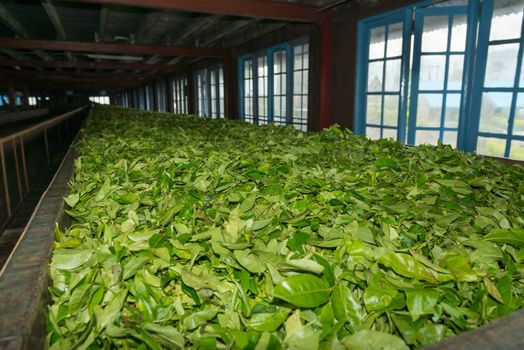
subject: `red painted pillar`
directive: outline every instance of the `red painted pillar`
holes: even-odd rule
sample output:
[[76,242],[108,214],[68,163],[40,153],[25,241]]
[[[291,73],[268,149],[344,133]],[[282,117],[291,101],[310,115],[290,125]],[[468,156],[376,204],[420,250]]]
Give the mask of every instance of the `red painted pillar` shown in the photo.
[[24,86],[23,93],[23,105],[24,109],[28,110],[30,108],[29,99],[29,90],[27,86]]
[[223,59],[224,84],[225,94],[224,98],[225,118],[230,119],[238,119],[236,111],[236,90],[237,78],[236,71],[234,63],[234,58],[231,52]]
[[330,9],[325,15],[324,20],[320,23],[321,39],[321,53],[320,62],[321,66],[320,71],[320,108],[321,128],[326,128],[330,126],[330,119],[331,115],[330,96],[331,52],[331,41],[332,19],[332,12]]
[[13,110],[14,112],[18,110],[16,103],[16,91],[13,82],[10,82],[9,85],[8,89],[9,99],[9,106],[12,112]]

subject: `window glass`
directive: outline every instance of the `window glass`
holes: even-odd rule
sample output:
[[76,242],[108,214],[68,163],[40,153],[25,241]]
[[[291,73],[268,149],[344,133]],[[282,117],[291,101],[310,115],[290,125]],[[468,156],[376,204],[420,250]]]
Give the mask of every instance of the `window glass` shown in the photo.
[[490,31],[490,40],[503,40],[520,38],[523,15],[523,9],[524,5],[522,0],[494,0],[494,7]]
[[298,130],[307,131],[308,113],[308,84],[309,80],[308,78],[309,70],[307,57],[309,56],[309,44],[296,45],[293,50],[294,61],[295,63],[293,77],[293,124]]
[[443,52],[447,50],[447,46],[449,23],[449,16],[424,16],[422,39],[422,52]]

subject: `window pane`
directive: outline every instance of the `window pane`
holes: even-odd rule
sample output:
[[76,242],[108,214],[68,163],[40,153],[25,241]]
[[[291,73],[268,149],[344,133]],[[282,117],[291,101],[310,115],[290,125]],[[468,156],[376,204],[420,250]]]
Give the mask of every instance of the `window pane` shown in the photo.
[[439,136],[439,131],[417,130],[416,133],[416,145],[428,144],[432,145],[436,145],[438,144]]
[[452,131],[447,131],[446,133],[445,131],[443,138],[442,143],[450,145],[455,148],[457,146],[458,132]]
[[442,109],[443,95],[441,94],[419,94],[418,98],[417,117],[417,126],[432,127],[440,127]]
[[383,64],[385,64],[381,61],[377,62],[373,62],[369,64],[368,71],[368,91],[371,92],[382,91]]
[[401,56],[402,52],[403,36],[403,23],[396,23],[389,26],[388,31],[387,53],[387,57],[392,57]]
[[386,72],[385,91],[396,92],[400,90],[400,84],[401,62],[400,58],[395,60],[391,60],[386,62]]
[[511,145],[510,154],[510,158],[520,160],[524,160],[524,141],[514,140],[512,140]]
[[383,129],[383,138],[391,139],[396,140],[397,136],[397,130],[395,129]]
[[422,39],[422,52],[443,52],[447,50],[448,27],[449,21],[448,16],[425,16],[424,19]]
[[441,90],[444,88],[444,84],[446,61],[446,56],[442,55],[433,55],[429,56],[424,54],[421,59],[419,86],[419,90]]
[[369,124],[380,124],[381,118],[381,96],[372,95],[368,95],[367,102],[367,114],[366,123]]
[[369,60],[370,59],[384,58],[385,42],[385,27],[379,27],[375,28],[372,28],[370,32]]
[[466,39],[467,31],[467,16],[453,16],[453,23],[451,41],[450,47],[452,52],[459,52],[457,51],[464,52],[465,50]]
[[399,104],[399,96],[384,96],[384,125],[391,126],[398,126]]
[[505,139],[492,138],[480,137],[479,135],[477,143],[477,153],[484,155],[494,156],[499,157],[503,157],[505,152],[506,143]]
[[299,70],[303,68],[303,64],[302,66],[303,60],[303,46],[301,45],[297,45],[299,46],[295,46],[293,50],[294,54],[294,68],[295,70]]
[[494,5],[494,9],[491,26],[490,35],[490,40],[516,39],[520,37],[523,14],[523,4],[522,0],[495,0]]
[[509,115],[512,98],[512,93],[507,93],[489,92],[483,94],[480,119],[480,125],[479,130],[482,132],[486,132],[506,134],[507,132]]
[[518,96],[517,101],[515,113],[514,123],[513,130],[513,135],[519,135],[524,136],[524,93],[520,93]]
[[280,95],[281,93],[281,85],[282,75],[275,75],[274,78],[274,94],[276,95]]
[[449,62],[448,83],[448,90],[461,90],[462,88],[463,71],[464,63],[464,55],[452,55]]
[[300,71],[295,71],[294,73],[294,77],[293,88],[294,94],[301,94],[302,92],[302,72]]
[[485,87],[514,87],[515,74],[517,65],[517,57],[519,48],[519,44],[506,44],[502,45],[493,45],[489,47],[486,68]]
[[461,99],[461,94],[447,94],[446,106],[445,127],[450,128],[458,128],[459,118]]
[[380,139],[380,130],[379,128],[371,127],[367,127],[366,130],[366,135],[369,139],[373,140],[377,140]]

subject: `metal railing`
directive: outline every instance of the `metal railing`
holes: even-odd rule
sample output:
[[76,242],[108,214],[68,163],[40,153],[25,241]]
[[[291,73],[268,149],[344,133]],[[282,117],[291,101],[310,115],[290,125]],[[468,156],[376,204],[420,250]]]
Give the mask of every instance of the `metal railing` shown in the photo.
[[81,118],[88,106],[84,106],[37,124],[4,137],[0,137],[0,232],[2,231],[39,176],[40,172],[50,165],[54,156],[65,153],[81,126]]

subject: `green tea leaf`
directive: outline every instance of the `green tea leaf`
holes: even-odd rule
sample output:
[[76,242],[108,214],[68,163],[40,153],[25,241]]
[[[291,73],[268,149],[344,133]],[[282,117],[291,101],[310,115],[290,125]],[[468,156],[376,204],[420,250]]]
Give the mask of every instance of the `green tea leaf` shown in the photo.
[[274,288],[273,293],[274,297],[285,301],[296,306],[306,308],[312,308],[326,303],[329,299],[331,290],[329,286],[326,282],[319,278],[309,274],[300,274],[298,275],[293,275],[288,277]]

